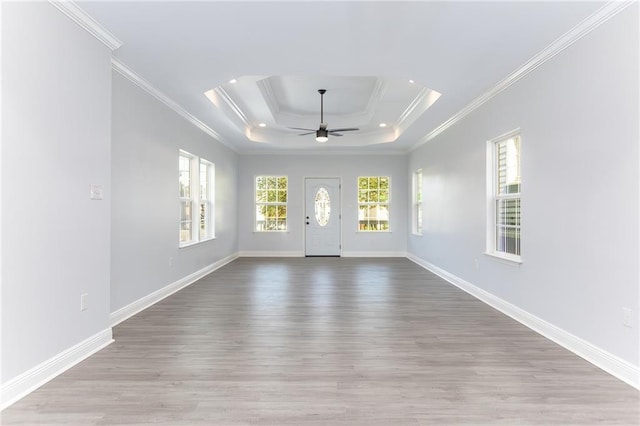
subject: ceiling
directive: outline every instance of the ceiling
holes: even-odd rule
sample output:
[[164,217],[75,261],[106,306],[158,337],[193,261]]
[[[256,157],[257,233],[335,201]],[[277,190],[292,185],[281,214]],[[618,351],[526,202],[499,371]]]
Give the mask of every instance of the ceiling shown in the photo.
[[[602,6],[605,2],[419,2],[342,1],[256,2],[80,1],[76,4],[123,43],[113,54],[115,59],[200,122],[214,131],[224,143],[239,152],[405,152],[518,69]],[[288,127],[317,129],[320,123],[320,89],[324,89],[324,120],[330,128],[357,127],[359,131],[347,132],[320,145],[313,134],[303,136]]]

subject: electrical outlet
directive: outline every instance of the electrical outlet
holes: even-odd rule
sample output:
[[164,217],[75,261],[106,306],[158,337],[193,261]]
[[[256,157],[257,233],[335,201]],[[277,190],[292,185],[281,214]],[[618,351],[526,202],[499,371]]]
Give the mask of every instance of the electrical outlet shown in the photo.
[[80,310],[83,311],[87,310],[88,306],[87,308],[88,294],[86,293],[82,293],[80,299]]
[[631,328],[632,326],[632,310],[629,308],[624,308],[623,306],[622,310],[623,314],[623,326]]

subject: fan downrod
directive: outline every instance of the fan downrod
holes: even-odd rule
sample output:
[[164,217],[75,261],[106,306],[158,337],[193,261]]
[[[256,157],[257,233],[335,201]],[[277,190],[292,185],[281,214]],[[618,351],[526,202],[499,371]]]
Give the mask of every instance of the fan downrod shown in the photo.
[[318,92],[321,96],[321,119],[320,121],[322,125],[324,123],[323,114],[323,96],[326,92],[326,89],[319,89]]

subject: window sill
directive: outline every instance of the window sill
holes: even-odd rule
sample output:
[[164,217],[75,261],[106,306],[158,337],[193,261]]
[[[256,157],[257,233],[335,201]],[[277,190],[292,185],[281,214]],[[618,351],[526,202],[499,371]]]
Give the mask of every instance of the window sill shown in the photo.
[[211,241],[215,239],[215,237],[211,237],[206,239],[194,242],[191,242],[179,245],[178,249],[186,248],[198,245],[206,242]]
[[499,262],[507,265],[514,266],[518,266],[518,267],[523,263],[520,257],[510,257],[500,254],[492,252],[484,252],[483,254],[490,257]]
[[412,232],[413,237],[414,236],[421,237],[424,235],[422,233]]

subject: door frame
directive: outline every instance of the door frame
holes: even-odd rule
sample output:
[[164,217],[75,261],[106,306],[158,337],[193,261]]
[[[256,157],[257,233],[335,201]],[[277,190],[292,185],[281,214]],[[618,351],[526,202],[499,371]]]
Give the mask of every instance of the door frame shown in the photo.
[[[303,256],[307,258],[306,247],[306,231],[307,227],[305,218],[307,215],[307,187],[306,183],[307,179],[338,179],[338,189],[339,193],[340,209],[338,213],[339,217],[339,222],[338,226],[340,234],[339,244],[340,248],[338,257],[342,257],[343,249],[343,239],[342,216],[342,177],[340,176],[303,176],[303,208],[302,215],[303,219],[302,223],[303,229],[302,235],[303,239]],[[315,255],[310,257],[316,257]],[[334,255],[329,257],[335,257]]]

